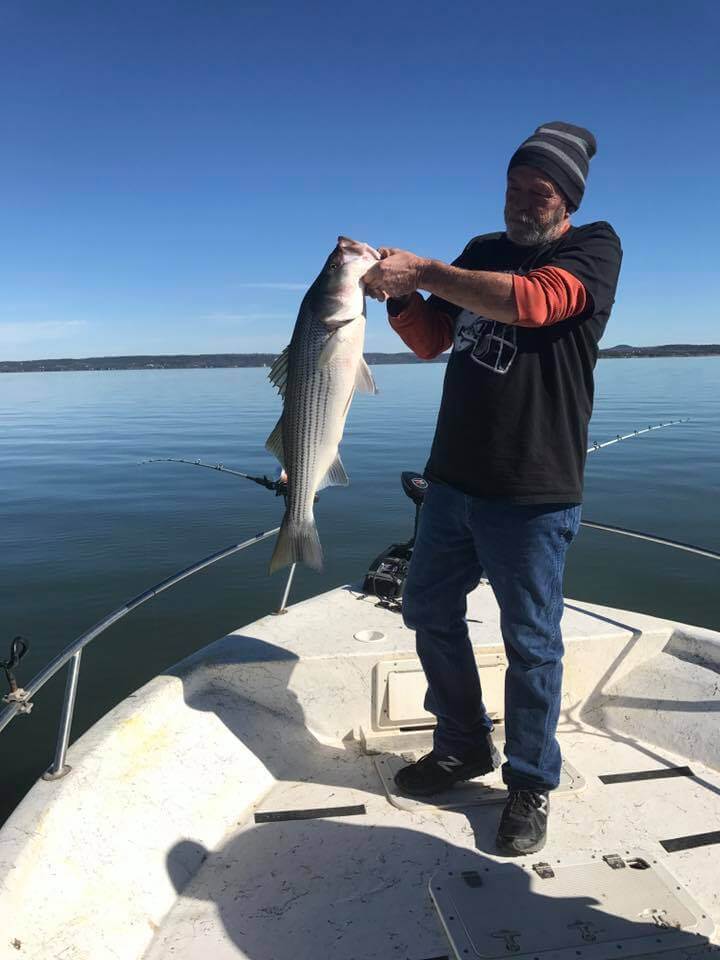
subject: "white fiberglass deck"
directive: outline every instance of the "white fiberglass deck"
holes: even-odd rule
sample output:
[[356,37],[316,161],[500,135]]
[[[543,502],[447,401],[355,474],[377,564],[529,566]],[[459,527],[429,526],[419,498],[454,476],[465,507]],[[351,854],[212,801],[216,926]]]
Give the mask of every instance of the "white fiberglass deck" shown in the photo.
[[[720,689],[720,637],[640,615],[568,601],[564,623],[566,670],[560,738],[565,759],[585,784],[552,796],[548,846],[538,854],[511,861],[495,854],[494,840],[501,804],[468,801],[448,809],[415,801],[406,809],[390,803],[376,764],[385,757],[418,752],[429,742],[413,681],[413,639],[395,614],[345,588],[293,607],[286,616],[266,618],[212,645],[130,697],[70,748],[71,775],[54,783],[39,782],[0,834],[4,928],[0,957],[76,960],[190,958],[273,960],[386,960],[434,960],[484,956],[543,957],[680,956],[715,950],[694,934],[678,946],[676,923],[687,923],[685,899],[697,907],[697,933],[720,925],[720,802],[720,748],[717,735]],[[497,609],[489,589],[481,585],[470,600],[471,633],[487,684],[488,703],[502,727],[501,666]],[[667,870],[672,904],[663,906],[652,883]],[[611,853],[649,868],[613,870],[602,858]],[[579,871],[562,887],[562,873],[578,862],[589,866]],[[543,879],[531,867],[546,862],[556,877]]]
[[[351,750],[328,757],[325,782],[286,781],[274,788],[258,807],[258,813],[364,806],[366,813],[320,819],[255,823],[252,815],[236,826],[199,869],[164,922],[146,956],[151,960],[169,957],[197,960],[246,957],[261,960],[392,958],[423,960],[452,955],[428,891],[428,880],[437,872],[486,871],[495,856],[494,839],[500,807],[487,806],[438,812],[431,807],[408,814],[387,804],[371,761]],[[720,776],[694,764],[695,780],[675,779],[603,786],[597,775],[683,765],[686,760],[639,744],[628,744],[581,729],[563,734],[563,750],[593,783],[583,794],[552,799],[550,841],[541,853],[507,863],[506,870],[520,873],[519,863],[568,863],[612,853],[644,852],[648,860],[663,859],[681,885],[687,885],[706,912],[720,921],[718,847],[707,846],[667,855],[658,840],[708,831],[711,821],[718,825],[720,806]],[[527,902],[518,902],[514,928],[524,934],[531,908],[529,878],[524,885]],[[593,892],[577,889],[578,904]],[[577,948],[585,946],[578,930]],[[506,953],[500,940],[497,955]],[[566,904],[569,914],[578,905]]]

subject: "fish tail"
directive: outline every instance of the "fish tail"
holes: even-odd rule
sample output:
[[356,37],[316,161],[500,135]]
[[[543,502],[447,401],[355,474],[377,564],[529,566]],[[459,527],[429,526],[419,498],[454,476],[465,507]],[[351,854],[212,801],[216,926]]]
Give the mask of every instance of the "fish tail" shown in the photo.
[[302,562],[318,571],[322,570],[323,560],[322,550],[314,518],[307,519],[297,524],[286,514],[282,523],[271,560],[269,572],[273,574],[276,570],[293,563]]

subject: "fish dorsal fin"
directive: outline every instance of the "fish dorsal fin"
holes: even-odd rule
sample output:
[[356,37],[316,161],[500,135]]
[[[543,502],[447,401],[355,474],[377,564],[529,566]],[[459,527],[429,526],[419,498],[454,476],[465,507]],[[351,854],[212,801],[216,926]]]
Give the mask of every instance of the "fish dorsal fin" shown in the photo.
[[283,468],[285,468],[285,461],[283,440],[282,431],[282,426],[283,418],[281,416],[268,438],[265,445],[266,450],[275,456]]
[[338,453],[330,467],[318,486],[318,491],[328,486],[347,486],[350,482],[341,460],[339,453]]
[[268,378],[278,390],[281,397],[285,396],[288,375],[289,359],[289,344],[274,361],[269,371]]
[[361,356],[358,366],[355,383],[355,389],[360,392],[364,392],[375,395],[379,393],[371,371],[363,357]]

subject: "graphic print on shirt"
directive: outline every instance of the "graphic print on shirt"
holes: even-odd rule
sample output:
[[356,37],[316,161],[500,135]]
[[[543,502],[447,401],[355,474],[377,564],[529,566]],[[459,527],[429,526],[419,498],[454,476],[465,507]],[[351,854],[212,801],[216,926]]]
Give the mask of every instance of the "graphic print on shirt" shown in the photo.
[[502,375],[509,371],[517,354],[517,332],[515,327],[477,315],[465,308],[457,317],[454,336],[454,350],[459,352],[470,349],[472,360],[485,368]]

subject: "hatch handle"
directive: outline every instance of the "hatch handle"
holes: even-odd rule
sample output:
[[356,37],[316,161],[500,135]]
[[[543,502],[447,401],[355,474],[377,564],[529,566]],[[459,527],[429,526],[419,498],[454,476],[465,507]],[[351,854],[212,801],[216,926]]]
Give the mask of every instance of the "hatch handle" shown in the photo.
[[623,859],[618,854],[606,854],[602,858],[613,870],[624,869],[626,865]]

